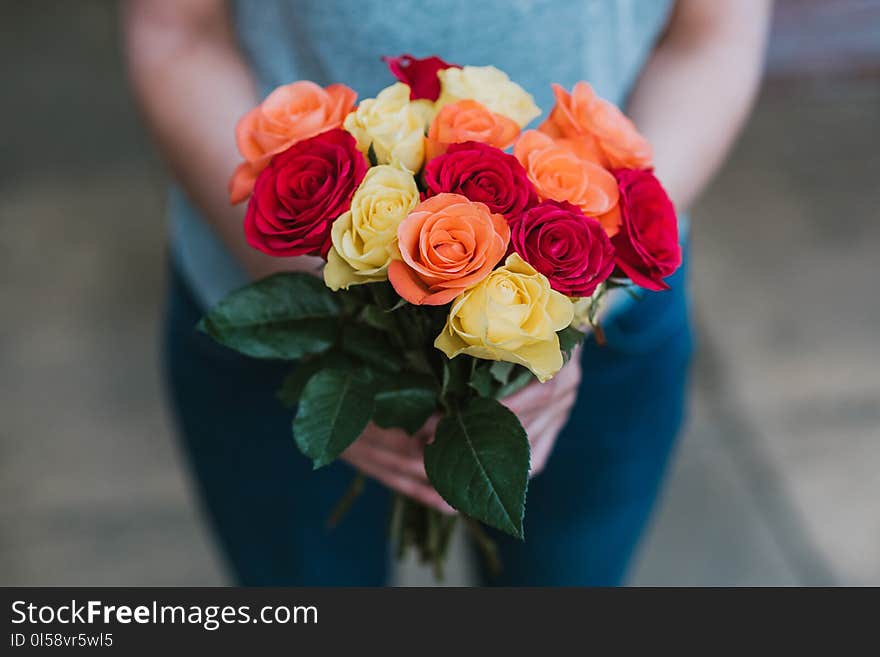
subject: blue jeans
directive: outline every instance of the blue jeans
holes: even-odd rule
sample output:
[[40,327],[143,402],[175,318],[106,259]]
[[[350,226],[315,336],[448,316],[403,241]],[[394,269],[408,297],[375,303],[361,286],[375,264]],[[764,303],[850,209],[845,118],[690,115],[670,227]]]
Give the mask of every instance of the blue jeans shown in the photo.
[[[353,477],[351,468],[340,461],[315,472],[297,449],[291,436],[292,415],[273,396],[290,366],[283,363],[251,360],[219,346],[193,329],[203,312],[179,275],[172,271],[165,328],[166,378],[184,449],[210,522],[237,582],[243,585],[383,585],[387,579],[390,559],[386,533],[390,494],[380,485],[372,481],[336,529],[325,529],[325,521]],[[583,383],[569,423],[560,436],[544,472],[529,483],[524,543],[494,532],[505,571],[485,583],[503,585],[620,585],[651,511],[681,424],[692,344],[688,320],[684,267],[670,279],[673,291],[648,294],[604,327],[608,344],[601,346],[590,338],[582,351]]]

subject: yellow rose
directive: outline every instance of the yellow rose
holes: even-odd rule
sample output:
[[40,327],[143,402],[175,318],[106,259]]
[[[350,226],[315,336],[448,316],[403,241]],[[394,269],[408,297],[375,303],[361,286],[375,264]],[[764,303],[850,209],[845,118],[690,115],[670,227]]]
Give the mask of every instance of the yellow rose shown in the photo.
[[465,66],[461,68],[448,68],[437,72],[441,82],[441,94],[436,103],[438,109],[444,105],[466,99],[472,99],[482,104],[491,111],[509,118],[517,122],[521,128],[540,115],[541,111],[535,104],[533,97],[517,84],[511,81],[505,73],[492,66],[477,67],[473,66]]
[[427,99],[418,99],[414,100],[410,100],[410,105],[420,116],[423,124],[426,128],[430,125],[439,109],[434,102]]
[[397,229],[399,224],[419,202],[419,192],[412,174],[390,165],[380,165],[370,168],[353,196],[350,209],[334,221],[331,230],[332,245],[324,271],[324,279],[327,286],[334,290],[346,289],[351,285],[386,280],[388,264],[397,252]]
[[583,298],[572,299],[573,305],[573,318],[571,326],[576,329],[583,331],[590,327],[590,323],[589,319],[594,303],[593,297],[581,297]]
[[410,90],[408,86],[398,82],[382,90],[376,98],[363,100],[355,110],[347,115],[344,121],[344,128],[355,137],[359,149],[366,155],[372,145],[379,164],[389,164],[398,165],[412,172],[419,171],[424,158],[425,112],[424,108],[413,105],[409,99]]
[[563,365],[563,357],[556,332],[570,325],[573,318],[573,304],[566,296],[551,289],[548,279],[530,266],[514,253],[507,257],[504,265],[491,273],[477,285],[461,294],[453,301],[445,328],[433,344],[451,358],[463,353],[478,358],[513,362],[529,368],[541,382],[551,379]]

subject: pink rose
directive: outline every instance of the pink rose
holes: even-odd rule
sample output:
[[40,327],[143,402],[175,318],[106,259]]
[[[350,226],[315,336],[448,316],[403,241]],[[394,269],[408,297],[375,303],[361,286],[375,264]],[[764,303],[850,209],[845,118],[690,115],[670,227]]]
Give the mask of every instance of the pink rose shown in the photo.
[[552,288],[570,297],[589,297],[599,284],[609,277],[615,267],[614,248],[602,225],[594,218],[586,216],[578,207],[567,202],[545,200],[511,220],[511,245],[514,251],[539,272],[547,277]]
[[665,190],[650,170],[620,169],[613,172],[618,181],[620,194],[619,204],[621,216],[621,226],[619,232],[611,239],[615,248],[617,265],[635,284],[647,289],[656,291],[670,289],[663,279],[669,276],[680,266],[682,258],[678,237],[677,219],[674,207]]
[[245,233],[248,243],[255,248],[273,256],[326,255],[331,244],[330,231],[332,223],[337,217],[348,209],[353,194],[366,173],[368,166],[353,137],[343,129],[333,129],[299,142],[275,156],[257,177],[244,222]]
[[424,177],[428,197],[444,192],[460,194],[472,201],[484,203],[491,211],[512,218],[537,202],[537,196],[525,170],[516,158],[494,147],[471,141],[451,145],[446,153],[430,160],[425,168]]

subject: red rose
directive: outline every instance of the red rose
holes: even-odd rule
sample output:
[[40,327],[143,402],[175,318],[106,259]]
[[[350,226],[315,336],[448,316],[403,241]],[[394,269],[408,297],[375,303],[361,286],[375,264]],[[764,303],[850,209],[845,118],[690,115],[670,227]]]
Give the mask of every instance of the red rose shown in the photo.
[[599,284],[609,277],[614,268],[614,249],[604,229],[597,219],[584,215],[580,208],[567,202],[545,200],[510,221],[511,233],[511,247],[529,264],[547,277],[553,289],[572,297],[585,297],[591,295]]
[[331,245],[330,231],[332,222],[349,208],[351,197],[366,173],[368,166],[364,156],[357,150],[355,139],[342,129],[333,129],[299,142],[275,156],[257,178],[244,221],[245,236],[251,246],[272,256],[326,255]]
[[450,145],[446,153],[430,160],[425,169],[424,176],[427,197],[446,192],[459,194],[474,202],[481,202],[488,206],[491,212],[505,215],[509,219],[520,214],[537,202],[536,192],[525,170],[516,158],[494,147],[472,141]]
[[407,54],[396,57],[383,56],[382,59],[396,79],[410,86],[410,100],[425,99],[436,101],[440,94],[441,88],[437,72],[451,67],[460,68],[458,65],[450,64],[435,56],[419,59]]
[[678,239],[677,219],[674,207],[667,194],[651,170],[620,169],[613,172],[618,182],[620,193],[619,205],[621,216],[620,230],[611,240],[615,248],[617,265],[637,286],[656,291],[670,289],[663,279],[669,276],[680,266],[682,257]]

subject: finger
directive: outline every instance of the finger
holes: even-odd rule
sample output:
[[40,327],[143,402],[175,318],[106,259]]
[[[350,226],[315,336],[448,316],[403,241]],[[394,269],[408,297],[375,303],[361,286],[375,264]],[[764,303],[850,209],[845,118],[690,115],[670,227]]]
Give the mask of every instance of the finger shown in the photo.
[[408,456],[419,460],[423,459],[424,445],[422,441],[415,440],[400,429],[384,429],[371,424],[358,440],[358,442],[362,441],[402,455]]
[[544,410],[549,402],[569,392],[578,388],[581,376],[579,363],[573,360],[568,362],[557,375],[549,381],[542,384],[537,382],[532,383],[516,393],[501,400],[501,402],[516,414],[522,420],[527,421]]
[[[359,455],[361,462],[386,479],[392,479],[409,488],[410,483],[414,484],[414,490],[419,491],[412,496],[447,514],[455,514],[455,510],[445,502],[430,482],[425,469],[423,458],[416,459],[400,455],[377,446],[365,445]],[[405,483],[406,478],[411,481]]]
[[537,398],[543,398],[552,387],[552,379],[543,385],[535,380],[512,394],[500,399],[501,403],[511,407],[527,406]]
[[530,423],[527,429],[531,448],[531,475],[536,474],[542,470],[555,444],[556,439],[568,420],[570,407],[568,400],[563,400],[563,402],[550,409],[542,416]]
[[527,409],[518,416],[521,422],[524,426],[532,424],[544,416],[568,412],[576,397],[576,390],[572,389],[557,395],[538,406],[534,406]]
[[522,420],[527,419],[539,409],[545,407],[552,398],[555,386],[550,382],[543,384],[535,382],[527,386],[513,395],[506,397],[499,401],[515,414]]
[[543,469],[547,451],[543,447],[548,441],[545,433],[536,434],[534,433],[530,435],[530,461],[529,474],[532,476]]
[[402,475],[410,477],[422,483],[428,484],[428,480],[424,467],[423,458],[416,458],[398,451],[386,449],[380,444],[374,444],[367,441],[358,440],[343,454],[350,453],[362,461],[367,461],[378,467],[390,470]]
[[550,406],[543,409],[541,413],[536,415],[533,419],[528,422],[527,431],[531,442],[546,432],[548,427],[555,423],[565,424],[570,414],[571,408],[575,400],[575,396],[572,392],[556,401]]
[[411,478],[379,467],[369,461],[354,463],[356,468],[379,481],[389,488],[414,499],[428,506],[436,509],[446,514],[455,514],[455,510],[446,503],[435,489],[429,485],[422,484]]
[[578,386],[581,378],[581,370],[579,362],[573,359],[569,361],[551,381],[556,383],[557,390],[567,390]]
[[534,476],[543,471],[556,443],[556,439],[563,428],[565,423],[557,419],[555,422],[548,426],[534,446],[532,452],[532,462],[530,470],[530,476]]
[[427,498],[435,501],[431,493],[435,492],[427,480],[420,480],[391,467],[386,463],[381,462],[381,457],[377,459],[376,455],[378,451],[368,446],[355,443],[342,454],[342,458],[360,471],[379,481],[385,485],[398,491],[420,499]]
[[414,437],[427,444],[430,444],[433,440],[435,436],[437,426],[441,418],[441,415],[434,413],[416,433]]

